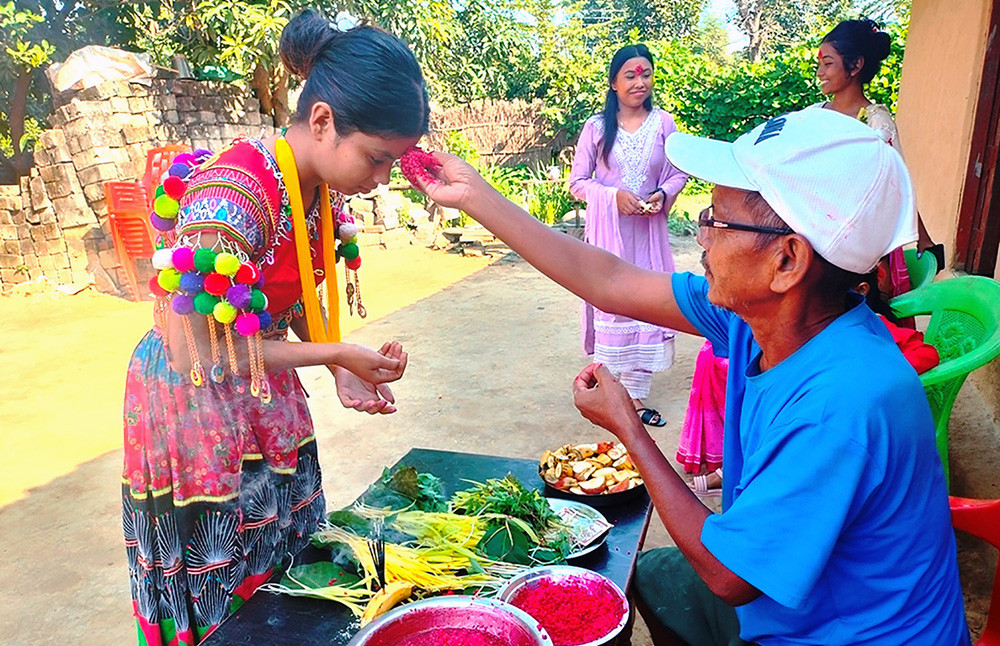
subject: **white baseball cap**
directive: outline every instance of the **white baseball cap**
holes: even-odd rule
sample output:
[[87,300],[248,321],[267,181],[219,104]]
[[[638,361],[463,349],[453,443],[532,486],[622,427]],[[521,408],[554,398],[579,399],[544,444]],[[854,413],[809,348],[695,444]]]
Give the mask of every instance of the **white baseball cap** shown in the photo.
[[836,266],[855,273],[868,273],[888,252],[917,239],[914,193],[910,176],[900,155],[864,123],[829,109],[809,108],[770,119],[730,143],[675,132],[666,139],[666,155],[672,164],[687,173],[722,186],[758,192],[790,228],[807,239],[818,254]]

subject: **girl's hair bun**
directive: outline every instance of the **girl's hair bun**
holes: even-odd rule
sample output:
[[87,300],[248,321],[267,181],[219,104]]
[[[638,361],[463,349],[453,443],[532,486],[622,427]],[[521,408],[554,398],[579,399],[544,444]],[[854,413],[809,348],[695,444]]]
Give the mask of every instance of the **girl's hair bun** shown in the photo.
[[279,43],[279,56],[289,72],[304,79],[308,77],[317,58],[327,45],[338,33],[324,17],[312,10],[306,10],[293,18],[284,28]]

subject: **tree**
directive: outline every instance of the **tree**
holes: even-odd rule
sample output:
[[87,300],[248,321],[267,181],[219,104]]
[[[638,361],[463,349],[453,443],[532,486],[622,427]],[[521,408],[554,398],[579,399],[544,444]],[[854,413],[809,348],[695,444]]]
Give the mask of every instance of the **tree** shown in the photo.
[[734,25],[747,36],[749,42],[746,49],[746,57],[752,63],[760,61],[763,55],[770,51],[780,50],[801,39],[802,35],[814,32],[820,23],[830,23],[833,17],[843,15],[849,6],[849,0],[734,0],[736,12],[733,18]]
[[705,0],[590,0],[584,4],[582,11],[587,22],[610,24],[610,29],[604,36],[621,46],[636,39],[641,41],[678,38],[686,35],[696,28],[705,5]]
[[0,3],[0,41],[7,44],[0,59],[0,92],[3,96],[8,120],[0,123],[0,135],[10,139],[10,162],[5,152],[2,159],[6,175],[20,176],[26,174],[31,164],[29,155],[23,154],[22,142],[25,132],[25,123],[28,113],[28,103],[32,82],[37,70],[47,63],[56,49],[44,39],[39,39],[34,35],[35,29],[44,19],[40,14],[16,9],[13,2]]

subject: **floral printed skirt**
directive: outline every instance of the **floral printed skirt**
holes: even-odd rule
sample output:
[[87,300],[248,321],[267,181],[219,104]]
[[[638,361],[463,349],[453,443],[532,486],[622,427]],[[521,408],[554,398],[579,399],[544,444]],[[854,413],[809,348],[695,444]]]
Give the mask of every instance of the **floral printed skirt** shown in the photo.
[[294,371],[268,374],[273,397],[267,405],[250,395],[247,381],[229,375],[221,385],[208,380],[202,387],[193,386],[187,376],[170,369],[160,332],[152,330],[139,342],[130,362],[126,380],[124,415],[123,526],[140,645],[194,645],[244,602],[271,574],[306,544],[325,512],[316,444],[303,390]]

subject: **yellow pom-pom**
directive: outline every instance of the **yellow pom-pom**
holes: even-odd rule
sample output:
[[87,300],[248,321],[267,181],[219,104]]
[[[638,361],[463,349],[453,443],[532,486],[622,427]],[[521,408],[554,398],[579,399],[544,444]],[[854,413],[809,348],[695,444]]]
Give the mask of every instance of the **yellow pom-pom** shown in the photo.
[[160,216],[167,219],[172,219],[177,216],[179,209],[179,202],[168,195],[164,194],[154,200],[154,211]]
[[213,307],[213,317],[221,323],[227,325],[235,320],[238,314],[237,308],[225,301],[221,301]]
[[178,290],[180,285],[181,273],[174,269],[170,268],[171,269],[165,269],[160,271],[157,277],[157,282],[166,292],[173,292]]
[[227,276],[234,276],[237,272],[241,264],[239,259],[234,254],[223,252],[217,255],[215,259],[215,271],[220,274]]

